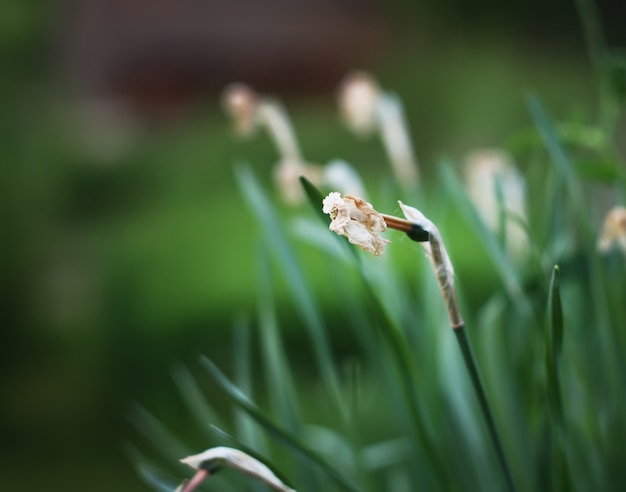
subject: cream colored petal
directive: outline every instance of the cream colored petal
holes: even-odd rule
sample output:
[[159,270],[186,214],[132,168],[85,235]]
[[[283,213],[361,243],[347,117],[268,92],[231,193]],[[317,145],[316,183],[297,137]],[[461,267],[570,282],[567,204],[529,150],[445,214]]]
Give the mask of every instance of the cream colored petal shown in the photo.
[[222,97],[222,103],[227,114],[232,118],[236,133],[240,136],[247,137],[253,133],[256,127],[256,115],[259,101],[259,97],[254,90],[245,84],[239,83],[233,83],[225,88]]
[[386,230],[386,223],[380,214],[374,210],[370,204],[359,198],[349,195],[341,198],[338,192],[333,192],[326,197],[323,202],[323,211],[331,216],[332,220],[329,229],[338,234],[346,236],[351,243],[356,245],[365,251],[372,252],[375,256],[383,255],[385,247],[390,241],[381,237],[378,233]]
[[274,176],[277,187],[283,199],[287,204],[296,205],[302,203],[305,197],[304,191],[300,180],[302,175],[315,185],[319,185],[321,178],[321,170],[320,166],[305,164],[297,160],[284,159],[279,162],[274,171]]
[[237,449],[226,447],[215,447],[207,450],[202,453],[184,458],[181,462],[190,466],[195,469],[199,469],[205,463],[209,461],[215,461],[219,462],[223,465],[237,470],[259,480],[278,491],[290,492],[294,490],[285,485],[267,466],[256,459]]
[[615,206],[607,215],[603,225],[602,232],[598,240],[598,251],[605,252],[616,246],[626,255],[626,208],[622,206]]
[[347,76],[341,84],[338,97],[341,117],[350,128],[357,133],[363,135],[367,135],[373,132],[377,125],[376,118],[376,111],[380,90],[375,80],[368,74],[364,72],[353,72]]

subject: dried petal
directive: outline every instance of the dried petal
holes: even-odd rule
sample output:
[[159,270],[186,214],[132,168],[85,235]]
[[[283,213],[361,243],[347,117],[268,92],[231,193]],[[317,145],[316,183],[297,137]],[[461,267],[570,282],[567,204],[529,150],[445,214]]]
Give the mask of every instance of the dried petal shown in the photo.
[[386,224],[383,218],[370,204],[359,198],[349,195],[342,198],[338,192],[331,192],[323,201],[323,211],[331,216],[332,221],[328,229],[348,238],[349,242],[358,246],[365,251],[371,252],[377,256],[382,255],[389,240],[382,238],[378,233],[386,230]]

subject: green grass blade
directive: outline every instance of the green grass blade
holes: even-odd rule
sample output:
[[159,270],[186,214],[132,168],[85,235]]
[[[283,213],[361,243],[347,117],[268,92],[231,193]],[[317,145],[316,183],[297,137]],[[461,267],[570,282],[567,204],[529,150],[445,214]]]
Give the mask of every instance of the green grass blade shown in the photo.
[[560,271],[558,265],[555,265],[552,274],[549,292],[550,320],[551,328],[551,335],[552,355],[556,364],[558,364],[558,360],[560,356],[563,340],[563,321],[560,291]]
[[[254,394],[253,385],[253,380],[251,344],[251,333],[249,322],[243,318],[239,318],[235,323],[234,329],[235,377],[235,383],[252,399]],[[239,439],[251,446],[261,450],[262,442],[258,434],[253,422],[247,413],[237,409],[235,416],[235,423]]]
[[[365,290],[366,302],[372,312],[370,324],[378,329],[388,344],[401,381],[402,391],[406,402],[411,424],[411,429],[415,439],[423,451],[425,458],[430,462],[433,475],[440,483],[449,483],[449,474],[443,462],[442,458],[425,425],[415,379],[418,372],[408,343],[400,328],[392,318],[375,292],[357,255],[354,254],[356,268]],[[321,194],[314,185],[301,178],[313,207],[321,211]],[[318,215],[324,223],[328,223],[328,216],[322,213]],[[348,248],[348,242],[338,237]],[[354,248],[350,248],[354,252]]]
[[217,425],[222,425],[221,419],[217,413],[213,410],[204,397],[197,383],[187,368],[181,364],[174,366],[172,373],[172,377],[178,390],[184,402],[189,409],[202,430],[208,432],[208,428],[209,424],[213,423]]
[[514,492],[515,488],[511,473],[492,414],[491,408],[488,401],[468,337],[467,337],[464,325],[453,330],[457,338],[471,380],[480,405],[481,410],[489,431],[496,453],[504,474],[507,484],[509,490]]
[[310,463],[318,467],[323,471],[338,485],[345,490],[354,491],[360,490],[351,482],[347,479],[338,471],[328,463],[318,454],[304,446],[295,436],[279,426],[275,423],[251,401],[246,397],[244,393],[231,382],[228,379],[211,360],[205,357],[201,357],[200,361],[203,367],[211,374],[214,379],[235,405],[239,408],[244,410],[253,418],[273,437],[291,450],[301,458]]
[[129,419],[137,429],[141,433],[156,446],[163,455],[169,460],[178,460],[190,454],[189,448],[176,439],[170,431],[149,412],[144,408],[138,404],[134,404],[129,413]]
[[277,214],[251,171],[248,167],[238,167],[237,177],[244,196],[258,219],[263,229],[264,235],[281,269],[290,286],[295,303],[310,337],[320,373],[331,400],[344,422],[347,417],[347,410],[344,405],[340,390],[339,380],[331,352],[323,320],[320,315],[320,311],[314,302],[314,298],[307,284],[301,269],[287,240],[280,225]]
[[285,484],[290,485],[292,482],[284,476],[281,472],[268,458],[217,426],[211,425],[211,431],[223,441],[225,446],[233,447],[242,451],[268,466],[277,477]]
[[563,322],[560,292],[560,281],[559,266],[555,265],[552,274],[549,291],[548,305],[549,313],[549,325],[547,333],[546,354],[546,370],[548,377],[547,393],[550,404],[553,424],[553,430],[551,438],[552,452],[552,474],[555,490],[570,490],[567,469],[565,451],[565,428],[561,388],[559,372],[559,361],[563,338]]
[[293,382],[281,338],[275,311],[271,278],[269,253],[263,244],[259,256],[259,278],[258,301],[259,331],[267,389],[274,407],[276,415],[288,430],[297,435],[300,430],[298,410]]
[[472,228],[483,243],[508,295],[512,299],[519,314],[527,318],[533,318],[533,309],[525,294],[520,280],[520,276],[516,270],[510,258],[501,247],[497,239],[487,227],[469,198],[462,184],[452,169],[449,163],[444,162],[441,168],[443,182],[449,195],[456,204],[458,208],[465,216]]

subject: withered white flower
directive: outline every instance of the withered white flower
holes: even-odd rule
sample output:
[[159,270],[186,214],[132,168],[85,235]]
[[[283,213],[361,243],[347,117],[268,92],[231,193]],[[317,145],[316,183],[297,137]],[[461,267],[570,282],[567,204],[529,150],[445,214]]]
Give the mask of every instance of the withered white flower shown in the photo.
[[356,71],[351,73],[344,79],[340,85],[338,99],[341,117],[348,126],[356,133],[364,136],[371,134],[377,127],[376,114],[380,90],[374,78],[365,72]]
[[346,195],[342,198],[339,192],[331,192],[323,201],[323,212],[330,215],[332,221],[329,227],[330,230],[348,238],[349,242],[356,245],[365,251],[371,252],[376,256],[383,255],[385,247],[390,241],[381,237],[378,233],[385,231],[387,227],[384,218],[368,203],[361,199],[351,195]]
[[404,204],[398,200],[399,205],[407,219],[416,224],[429,233],[429,241],[420,243],[424,248],[432,266],[445,302],[451,325],[454,329],[463,326],[463,322],[456,297],[456,292],[454,286],[454,270],[438,229],[433,222],[426,218],[418,209]]
[[359,174],[354,167],[345,161],[340,159],[335,159],[327,163],[323,170],[322,182],[329,188],[338,190],[343,193],[366,198],[366,193],[364,185]]
[[245,453],[237,449],[226,447],[215,447],[207,450],[202,453],[184,458],[180,461],[199,471],[214,470],[224,466],[237,470],[258,480],[264,483],[275,490],[283,492],[296,492],[283,483],[265,464]]
[[322,169],[318,166],[304,163],[298,160],[286,159],[282,159],[274,170],[274,177],[276,185],[283,199],[287,204],[294,205],[300,204],[304,198],[304,192],[299,177],[303,176],[315,185],[320,185],[322,178]]
[[608,213],[605,219],[601,235],[598,240],[598,250],[601,252],[606,252],[616,246],[626,255],[626,207],[620,206],[616,206]]
[[[498,149],[481,149],[469,153],[465,161],[465,177],[468,194],[486,225],[494,232],[499,232],[502,226],[506,229],[506,249],[517,256],[528,249],[528,235],[518,220],[526,221],[526,204],[525,181],[522,175],[516,168],[510,155]],[[506,214],[505,223],[501,223],[500,201]],[[502,194],[500,200],[498,196],[498,186]]]
[[225,88],[222,97],[222,103],[227,114],[232,118],[236,133],[242,137],[248,137],[253,134],[256,127],[257,110],[259,102],[259,97],[254,90],[245,84],[241,83],[233,83]]
[[387,152],[394,174],[400,186],[406,189],[411,189],[417,184],[419,176],[418,167],[401,101],[397,96],[391,93],[381,90],[373,77],[367,73],[358,71],[349,74],[340,85],[339,96],[339,105],[342,118],[350,129],[361,136],[367,136],[375,132],[379,133]]

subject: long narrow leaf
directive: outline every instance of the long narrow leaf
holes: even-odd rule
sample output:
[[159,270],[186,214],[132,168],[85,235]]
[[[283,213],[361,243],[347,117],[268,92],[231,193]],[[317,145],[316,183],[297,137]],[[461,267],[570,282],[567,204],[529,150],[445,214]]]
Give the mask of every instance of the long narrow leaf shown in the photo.
[[241,392],[219,369],[211,360],[205,357],[201,357],[200,361],[203,367],[208,371],[234,404],[239,408],[243,409],[263,427],[268,433],[303,459],[315,465],[325,472],[334,482],[345,490],[354,491],[358,491],[358,489],[352,482],[345,478],[342,474],[329,464],[319,455],[305,446],[293,435],[276,424]]
[[280,267],[291,288],[291,292],[311,340],[319,369],[332,402],[344,421],[347,417],[347,410],[344,405],[340,392],[339,380],[331,352],[323,320],[320,315],[320,311],[313,301],[314,297],[306,282],[301,269],[289,245],[278,220],[277,215],[251,171],[248,167],[238,167],[237,177],[244,196],[263,227],[264,236],[268,241]]

